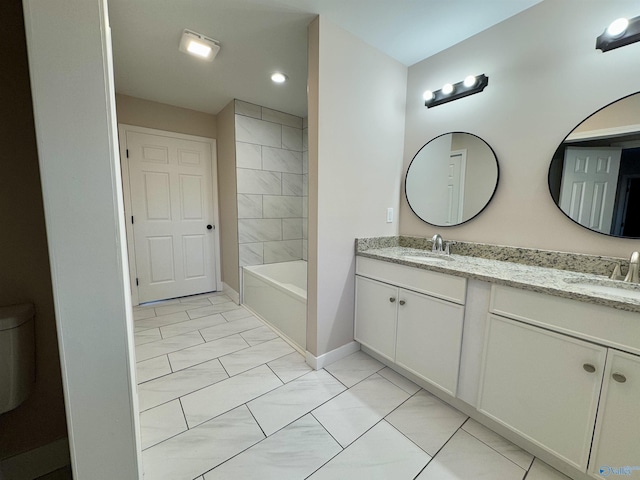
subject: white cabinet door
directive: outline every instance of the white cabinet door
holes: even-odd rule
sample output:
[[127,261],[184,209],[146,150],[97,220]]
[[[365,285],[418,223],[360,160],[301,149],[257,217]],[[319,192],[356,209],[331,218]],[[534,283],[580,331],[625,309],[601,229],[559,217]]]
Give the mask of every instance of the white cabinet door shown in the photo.
[[595,436],[589,470],[592,477],[600,479],[624,476],[630,473],[631,478],[640,478],[640,357],[613,350],[609,350],[605,375],[598,414]]
[[486,331],[483,365],[483,376],[478,404],[478,410],[584,472],[586,472],[606,355],[606,348],[518,322],[490,315]]
[[391,361],[395,361],[396,325],[396,313],[398,302],[398,288],[362,277],[356,275],[356,308],[354,337],[360,343],[370,348]]
[[459,305],[401,289],[399,297],[396,355],[396,363],[439,388],[454,396],[456,395],[461,350],[464,307]]

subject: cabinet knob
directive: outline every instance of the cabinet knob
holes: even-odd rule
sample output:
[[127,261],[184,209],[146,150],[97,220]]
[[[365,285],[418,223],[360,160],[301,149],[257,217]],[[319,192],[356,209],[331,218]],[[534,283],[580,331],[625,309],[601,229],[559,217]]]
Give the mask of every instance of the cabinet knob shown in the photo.
[[389,300],[392,304],[393,303],[396,301],[396,298],[394,297],[390,297]]
[[626,378],[623,374],[619,373],[613,373],[612,376],[613,380],[614,380],[619,383],[624,383],[626,382]]
[[586,363],[587,364],[583,364],[583,368],[586,372],[590,373],[594,373],[596,371],[596,367],[594,365]]
[[399,303],[401,305],[405,305],[406,301],[405,303],[405,300],[400,300]]

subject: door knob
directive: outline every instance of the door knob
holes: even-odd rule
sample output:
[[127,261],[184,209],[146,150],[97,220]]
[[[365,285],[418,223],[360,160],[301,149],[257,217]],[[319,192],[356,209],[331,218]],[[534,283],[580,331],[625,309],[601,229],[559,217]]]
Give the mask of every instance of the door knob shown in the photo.
[[206,228],[209,230],[210,230],[214,227],[210,224],[208,224]]

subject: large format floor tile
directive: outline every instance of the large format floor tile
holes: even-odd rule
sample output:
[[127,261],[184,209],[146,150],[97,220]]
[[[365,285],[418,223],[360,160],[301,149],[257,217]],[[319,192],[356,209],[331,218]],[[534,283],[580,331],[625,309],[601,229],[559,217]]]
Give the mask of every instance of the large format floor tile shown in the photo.
[[167,356],[160,356],[145,361],[139,362],[136,365],[137,383],[140,384],[159,377],[170,374],[172,371]]
[[361,351],[358,351],[340,360],[329,365],[325,369],[346,386],[349,388],[380,370],[384,368],[384,365]]
[[320,370],[309,373],[250,402],[248,406],[266,435],[270,435],[285,426],[319,406],[345,390],[343,385],[325,371]]
[[311,371],[311,367],[306,362],[304,357],[296,351],[290,354],[268,363],[268,365],[281,380],[282,382],[287,383]]
[[278,378],[265,364],[254,369],[192,393],[181,398],[183,409],[189,428],[199,424],[250,401],[282,385],[282,383]]
[[413,395],[418,392],[421,388],[417,385],[403,376],[386,366],[385,368],[377,372],[381,376],[394,384],[404,390],[411,395]]
[[220,358],[222,364],[230,376],[233,376],[291,353],[295,351],[287,342],[278,337],[278,338],[259,344],[239,352],[233,353]]
[[460,429],[426,467],[416,480],[467,480],[471,479],[478,480],[523,480],[526,471],[469,434]]
[[163,355],[193,346],[195,345],[204,343],[202,336],[197,332],[192,332],[158,341],[137,346],[135,352],[136,361],[138,362]]
[[336,442],[311,415],[307,415],[287,427],[250,448],[204,476],[205,480],[267,480],[304,479],[342,450]]
[[242,308],[240,306],[231,301],[225,301],[227,302],[217,303],[213,305],[191,309],[188,310],[187,313],[191,319],[201,318],[200,317],[212,315],[234,310]]
[[467,419],[467,416],[425,391],[421,390],[398,408],[386,417],[387,421],[430,455],[435,455]]
[[313,411],[313,414],[340,444],[344,447],[348,445],[397,407],[409,398],[409,394],[376,373]]
[[266,326],[262,326],[254,329],[248,330],[240,334],[249,345],[253,346],[271,340],[275,339],[280,337],[272,330]]
[[[227,319],[227,323],[226,323],[211,327],[202,329],[200,333],[201,333],[206,342],[209,342],[235,334],[238,334],[245,331],[260,327],[265,325],[261,321],[252,315],[248,315],[247,317],[231,320]],[[223,318],[228,318],[223,314]]]
[[527,475],[525,480],[571,480],[566,476],[558,471],[547,464],[536,458],[533,462]]
[[143,383],[138,386],[139,402],[140,411],[144,411],[169,401],[183,396],[226,379],[228,376],[218,360],[215,359],[208,362]]
[[466,432],[472,435],[521,467],[527,470],[529,469],[534,458],[531,454],[523,450],[511,442],[472,419],[468,419],[462,427]]
[[141,413],[140,416],[141,440],[143,450],[148,448],[178,434],[187,430],[187,425],[178,399],[172,401]]
[[136,321],[134,323],[135,332],[137,333],[149,329],[156,328],[189,320],[190,319],[185,310],[180,312],[172,314],[154,317],[146,318],[142,320]]
[[355,479],[380,480],[395,479],[413,479],[425,466],[430,461],[431,457],[383,420],[350,445],[343,451],[309,478],[309,480],[332,480]]
[[137,346],[143,344],[157,341],[163,339],[159,328],[154,328],[152,329],[144,330],[134,334],[135,345]]
[[246,407],[241,406],[217,418],[196,427],[148,449],[143,452],[143,462],[145,473],[145,480],[192,480],[234,456],[263,439],[264,435]]
[[168,355],[171,366],[174,371],[181,370],[240,350],[249,348],[249,346],[243,338],[239,335],[233,335],[209,342],[175,352]]
[[162,338],[167,338],[178,335],[203,329],[205,328],[227,323],[226,319],[219,314],[207,316],[196,319],[160,327],[160,331],[162,335]]

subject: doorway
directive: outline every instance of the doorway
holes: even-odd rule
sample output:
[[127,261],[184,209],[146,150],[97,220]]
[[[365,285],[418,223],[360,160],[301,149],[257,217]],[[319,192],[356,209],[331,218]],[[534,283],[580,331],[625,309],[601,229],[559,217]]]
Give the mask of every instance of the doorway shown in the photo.
[[216,160],[216,141],[213,139],[120,124],[119,128],[126,226],[133,305],[213,291],[221,289],[220,273]]

